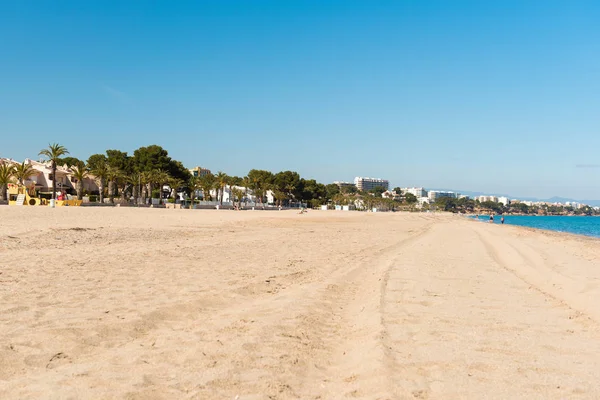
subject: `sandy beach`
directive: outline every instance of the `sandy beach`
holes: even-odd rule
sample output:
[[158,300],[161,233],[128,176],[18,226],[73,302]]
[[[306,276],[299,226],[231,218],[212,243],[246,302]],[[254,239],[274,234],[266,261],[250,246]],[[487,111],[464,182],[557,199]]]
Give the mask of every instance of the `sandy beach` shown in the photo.
[[221,211],[72,207],[52,209],[2,206],[0,212],[0,398],[5,399],[357,399],[600,399],[600,240],[476,222],[452,215],[312,211],[302,216],[293,211]]

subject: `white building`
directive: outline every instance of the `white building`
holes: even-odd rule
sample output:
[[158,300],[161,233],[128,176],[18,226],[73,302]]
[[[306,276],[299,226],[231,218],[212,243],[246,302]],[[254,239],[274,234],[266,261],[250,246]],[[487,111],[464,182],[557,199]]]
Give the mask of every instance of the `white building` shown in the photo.
[[387,198],[395,200],[401,200],[401,195],[398,193],[388,190],[384,192],[381,194],[382,198]]
[[422,198],[428,196],[427,190],[421,187],[417,188],[418,187],[413,187],[409,188],[401,188],[401,193],[404,195],[408,193],[412,194],[413,195],[418,198]]
[[[234,190],[240,190],[243,194],[242,202],[257,202],[256,195],[255,197],[252,190],[242,186],[234,186],[226,185],[223,189],[223,194],[222,192],[223,200],[222,198],[223,203],[231,203],[235,200],[237,203],[238,199],[236,197],[234,200]],[[269,190],[265,194],[267,203],[273,203],[274,201],[273,192]],[[217,201],[217,192],[214,188],[210,190],[210,195],[213,201]],[[203,194],[201,190],[197,190],[197,197],[203,197]],[[221,194],[219,190],[219,202]]]
[[340,189],[340,190],[345,187],[355,187],[355,184],[351,182],[339,181],[334,181],[333,184],[336,184]]
[[364,177],[355,177],[354,183],[358,190],[363,191],[368,191],[373,189],[377,187],[381,187],[386,190],[390,189],[389,188],[389,181],[384,179]]
[[454,192],[448,191],[437,191],[433,190],[428,192],[428,197],[430,201],[431,202],[435,202],[436,199],[443,197],[453,198],[457,198],[458,194]]
[[190,169],[189,170],[193,177],[203,177],[211,174],[211,170],[197,166],[197,167]]
[[430,201],[429,197],[420,197],[418,198],[417,199],[418,203],[421,207],[424,204],[429,204],[430,202]]
[[[77,179],[74,178],[71,169],[65,166],[57,166],[56,171],[56,177],[53,176],[50,162],[40,162],[29,159],[24,160],[25,165],[30,165],[34,172],[34,174],[24,182],[25,186],[34,186],[37,191],[42,193],[51,194],[53,183],[55,179],[57,192],[65,191],[69,194],[75,194]],[[98,186],[93,176],[84,179],[83,189],[87,192],[95,192],[99,190]],[[7,164],[11,164],[15,166],[23,163],[10,159],[1,159],[1,161]]]
[[510,200],[506,197],[502,196],[497,198],[497,202],[503,204],[504,206],[508,206],[510,204]]
[[489,201],[492,202],[499,202],[498,197],[494,196],[484,195],[477,197],[477,200],[482,203],[485,202]]

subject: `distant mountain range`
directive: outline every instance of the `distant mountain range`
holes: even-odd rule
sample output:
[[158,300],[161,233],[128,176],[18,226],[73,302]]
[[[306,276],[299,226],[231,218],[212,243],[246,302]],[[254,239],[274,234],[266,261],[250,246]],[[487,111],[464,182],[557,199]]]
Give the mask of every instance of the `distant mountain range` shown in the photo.
[[551,198],[545,199],[536,198],[532,197],[521,197],[504,194],[477,192],[459,190],[449,189],[431,189],[434,190],[451,191],[466,195],[470,197],[485,195],[491,195],[501,197],[507,197],[510,199],[516,199],[528,201],[558,203],[575,202],[585,204],[592,206],[600,206],[600,200],[582,200],[560,197],[556,196]]

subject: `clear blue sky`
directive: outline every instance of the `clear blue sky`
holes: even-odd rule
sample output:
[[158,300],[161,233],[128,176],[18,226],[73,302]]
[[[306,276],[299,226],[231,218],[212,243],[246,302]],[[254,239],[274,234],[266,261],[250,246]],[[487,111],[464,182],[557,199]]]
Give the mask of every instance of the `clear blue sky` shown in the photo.
[[89,1],[18,1],[0,1],[0,156],[18,158],[33,157],[50,142],[59,142],[81,159],[113,147],[130,152],[143,145],[159,144],[189,167],[199,165],[243,176],[249,169],[292,170],[321,181],[350,180],[356,175],[388,178],[394,186],[414,185],[539,197],[557,195],[582,199],[600,198],[600,1],[322,1]]

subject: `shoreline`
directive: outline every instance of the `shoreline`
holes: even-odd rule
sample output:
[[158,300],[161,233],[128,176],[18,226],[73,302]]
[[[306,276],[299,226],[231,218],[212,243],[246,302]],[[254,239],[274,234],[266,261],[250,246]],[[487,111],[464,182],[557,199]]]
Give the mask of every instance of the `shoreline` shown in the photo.
[[[505,223],[504,226],[508,226],[547,234],[549,235],[556,234],[572,236],[576,238],[587,239],[596,240],[594,241],[600,240],[600,235],[596,236],[570,232],[542,228],[527,226],[519,225],[517,224]],[[467,218],[473,222],[488,224],[490,223],[485,220],[480,220],[468,217]],[[503,225],[494,222],[493,226],[494,225]],[[552,216],[555,217],[563,217],[561,216]]]

